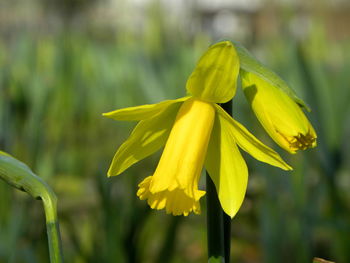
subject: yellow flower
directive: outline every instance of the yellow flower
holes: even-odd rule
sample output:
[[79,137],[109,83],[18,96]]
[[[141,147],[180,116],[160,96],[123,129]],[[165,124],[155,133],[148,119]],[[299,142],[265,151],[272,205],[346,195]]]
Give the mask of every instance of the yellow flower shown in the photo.
[[247,185],[248,173],[246,165],[237,146],[250,154],[258,160],[286,170],[292,169],[276,152],[266,146],[257,139],[244,127],[230,116],[216,103],[229,101],[234,95],[236,90],[236,82],[239,70],[239,62],[235,48],[230,41],[224,41],[211,46],[199,61],[186,86],[191,96],[161,102],[157,104],[139,106],[122,109],[103,114],[104,116],[119,120],[135,120],[139,122],[130,136],[120,147],[114,157],[108,172],[108,176],[118,175],[135,163],[154,153],[165,145],[164,150],[154,174],[144,179],[139,185],[138,195],[141,200],[147,200],[152,209],[165,209],[167,213],[175,215],[187,215],[191,212],[200,213],[200,199],[206,192],[198,189],[198,182],[204,165],[216,186],[222,209],[233,218],[243,201]]
[[292,153],[296,153],[297,150],[304,150],[308,148],[312,148],[316,146],[316,139],[317,137],[314,129],[306,117],[298,104],[285,92],[281,89],[273,85],[269,82],[261,78],[254,73],[241,70],[242,86],[247,99],[250,103],[253,110],[258,119],[266,131],[275,142],[288,152]]

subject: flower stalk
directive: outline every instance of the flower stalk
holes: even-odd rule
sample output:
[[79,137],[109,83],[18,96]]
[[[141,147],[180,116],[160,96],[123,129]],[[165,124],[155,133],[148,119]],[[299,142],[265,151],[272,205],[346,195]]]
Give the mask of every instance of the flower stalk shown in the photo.
[[[206,191],[207,213],[207,230],[208,262],[212,263],[221,262],[230,262],[231,232],[231,218],[222,209],[215,185],[207,172],[206,175]],[[224,110],[230,115],[232,114],[232,99],[230,101],[221,105]]]
[[215,187],[215,186],[208,173],[206,175],[206,191],[207,213],[207,235],[208,257],[208,262],[213,263],[220,262],[229,262],[225,260],[225,255],[224,220],[224,213],[221,207]]

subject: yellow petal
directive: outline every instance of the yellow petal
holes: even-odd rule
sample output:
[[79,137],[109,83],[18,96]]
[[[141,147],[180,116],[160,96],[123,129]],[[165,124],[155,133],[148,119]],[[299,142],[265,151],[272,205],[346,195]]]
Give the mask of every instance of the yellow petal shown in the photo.
[[297,103],[293,99],[280,89],[274,86],[252,73],[246,72],[242,70],[242,86],[246,97],[250,103],[253,110],[258,119],[266,131],[275,142],[290,153],[294,153],[300,149],[304,150],[308,148],[312,148],[316,146],[316,134],[314,129]]
[[209,143],[207,155],[205,162],[205,166],[216,187],[220,202],[223,209],[232,219],[239,209],[244,199],[247,186],[248,176],[248,172],[246,164],[240,153],[229,128],[228,125],[221,125],[219,117],[216,116],[211,138]]
[[232,42],[235,46],[240,62],[240,66],[242,70],[246,72],[250,72],[258,76],[268,82],[272,85],[279,88],[295,101],[299,105],[310,111],[309,107],[306,104],[303,100],[298,97],[294,91],[288,86],[286,82],[270,69],[265,66],[261,63],[245,48],[237,42]]
[[242,125],[225,112],[220,106],[216,105],[216,109],[218,114],[219,122],[221,126],[225,126],[227,130],[235,140],[238,145],[245,151],[251,155],[258,160],[280,168],[284,170],[293,170],[281,157],[278,153],[261,142]]
[[145,120],[140,121],[135,128],[127,140],[120,146],[113,159],[108,172],[108,176],[114,176],[121,173],[135,163],[145,158],[160,149],[165,143],[169,135],[172,126],[181,103],[174,103],[169,106],[159,114]]
[[209,102],[221,103],[229,101],[235,95],[237,78],[239,71],[239,60],[234,45],[229,41],[222,41],[210,47],[206,53],[201,57],[196,67],[188,79],[186,86],[187,91],[194,96]]
[[117,120],[123,121],[124,120],[130,121],[139,120],[143,120],[152,117],[157,114],[164,110],[171,105],[175,103],[180,103],[184,101],[190,97],[183,97],[175,100],[168,100],[155,104],[149,104],[138,106],[125,108],[105,113],[103,113],[103,116]]

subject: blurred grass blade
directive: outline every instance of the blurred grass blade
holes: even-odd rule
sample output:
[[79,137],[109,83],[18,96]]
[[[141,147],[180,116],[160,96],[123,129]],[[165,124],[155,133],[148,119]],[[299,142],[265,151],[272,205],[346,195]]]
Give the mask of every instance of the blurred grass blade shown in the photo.
[[50,256],[50,263],[59,263],[63,262],[61,243],[57,214],[57,200],[56,196],[52,190],[41,178],[34,174],[28,166],[4,152],[0,151],[0,178],[2,179],[12,186],[22,191],[24,191],[36,199],[41,199],[43,202],[45,213],[47,230]]

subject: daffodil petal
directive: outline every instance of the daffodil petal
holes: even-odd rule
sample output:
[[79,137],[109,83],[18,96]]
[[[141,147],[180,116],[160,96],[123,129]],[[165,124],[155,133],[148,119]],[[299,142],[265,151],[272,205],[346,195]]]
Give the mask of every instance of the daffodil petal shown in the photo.
[[309,111],[311,111],[307,104],[301,99],[297,96],[295,92],[292,88],[288,86],[288,84],[275,73],[271,70],[258,61],[247,49],[237,42],[231,42],[234,44],[239,57],[240,62],[240,66],[242,70],[253,73],[268,82],[272,85],[277,87],[288,95],[292,99],[301,107],[303,107]]
[[218,115],[219,120],[221,125],[224,126],[242,149],[258,160],[280,168],[284,170],[292,170],[292,168],[282,159],[278,153],[261,142],[242,125],[225,112],[220,106],[215,105]]
[[108,171],[108,176],[113,176],[118,175],[135,163],[145,158],[160,149],[165,143],[169,135],[172,126],[181,103],[174,103],[159,114],[153,117],[139,122],[127,140],[120,146],[113,159],[110,167]]
[[171,105],[175,103],[179,103],[184,101],[188,99],[190,97],[183,97],[178,99],[172,100],[168,100],[155,104],[149,104],[138,106],[125,108],[105,113],[103,113],[103,116],[114,119],[114,120],[125,121],[125,120],[130,121],[144,120],[153,116],[164,110]]
[[248,170],[245,162],[232,136],[230,127],[217,116],[216,116],[211,138],[208,147],[207,156],[205,162],[205,166],[209,174],[215,185],[222,208],[231,218],[233,218],[241,206],[243,202],[247,186],[248,178]]
[[230,41],[222,41],[211,46],[205,54],[201,57],[194,70],[187,81],[186,88],[189,93],[196,97],[209,102],[221,103],[226,102],[233,98],[236,92],[236,84],[239,71],[239,59],[234,46]]

